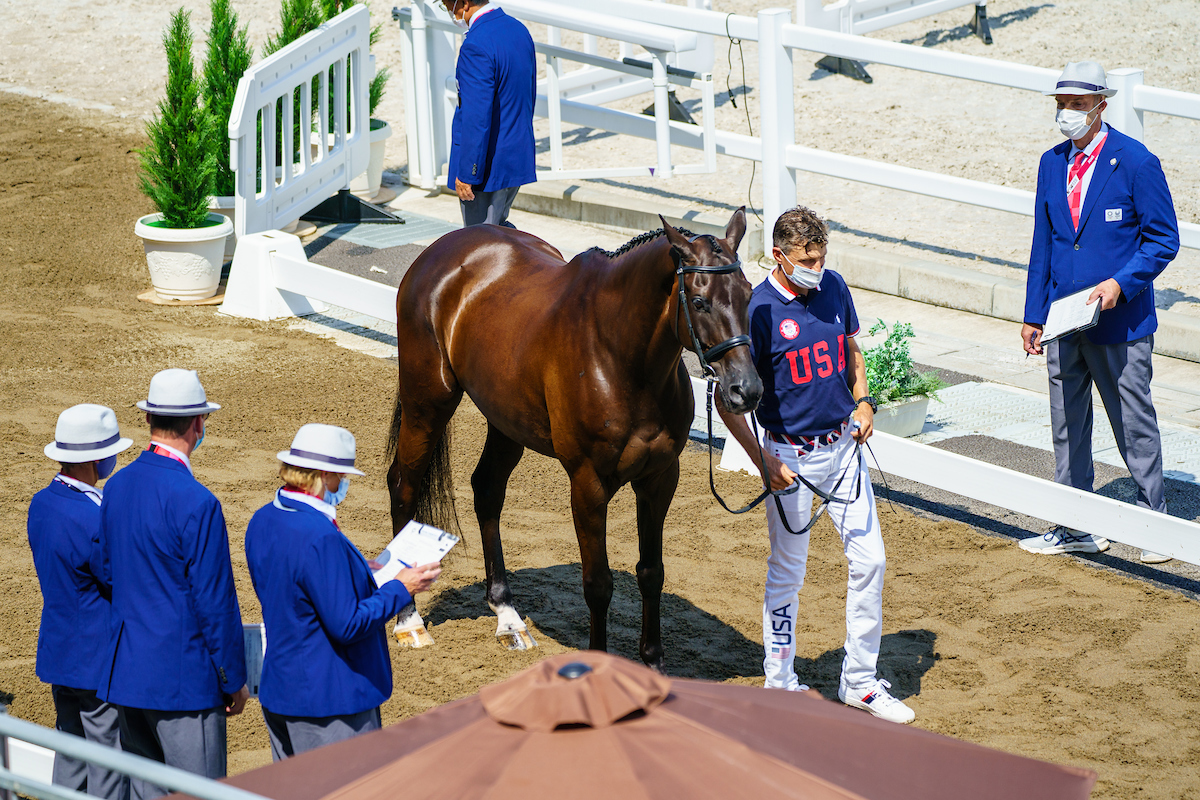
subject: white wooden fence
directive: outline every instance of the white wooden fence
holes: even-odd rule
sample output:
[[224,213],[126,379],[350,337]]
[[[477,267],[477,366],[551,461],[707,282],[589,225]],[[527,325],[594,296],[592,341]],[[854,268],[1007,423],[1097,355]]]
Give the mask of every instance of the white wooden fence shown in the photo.
[[[765,250],[777,215],[796,203],[796,170],[801,170],[1026,215],[1033,214],[1033,192],[799,146],[795,141],[793,53],[799,50],[1041,93],[1053,87],[1059,71],[891,42],[792,23],[787,9],[762,10],[757,18],[644,0],[606,0],[603,10],[626,21],[671,28],[721,40],[730,37],[759,43],[757,86],[762,136],[715,130],[716,153],[763,163]],[[1122,68],[1109,71],[1109,83],[1119,92],[1109,100],[1107,118],[1118,129],[1139,140],[1144,138],[1143,115],[1148,112],[1200,120],[1200,95],[1145,86],[1141,69]],[[664,129],[649,119],[603,107],[583,95],[560,103],[560,121],[657,141],[661,153],[666,136],[672,145],[704,150],[709,140],[701,127],[672,122]],[[395,13],[411,44],[403,49],[404,71],[428,77],[427,87],[443,86],[454,76],[451,40],[440,40],[444,51],[440,61],[422,63],[412,60],[434,34],[448,36],[427,19],[419,29],[416,8],[425,7],[427,16],[439,13],[419,2]],[[419,183],[433,187],[445,158],[435,154],[438,143],[429,135],[434,108],[421,98],[432,92],[415,81],[413,102],[408,109],[410,164],[420,162]],[[580,7],[596,7],[590,0],[559,0],[556,13],[544,18],[562,30],[577,30],[572,21]],[[1200,249],[1200,225],[1184,222],[1180,227],[1183,247]],[[522,0],[499,0],[515,9]],[[548,115],[548,107],[539,103],[539,114]],[[894,0],[889,7],[900,7],[904,0]]]

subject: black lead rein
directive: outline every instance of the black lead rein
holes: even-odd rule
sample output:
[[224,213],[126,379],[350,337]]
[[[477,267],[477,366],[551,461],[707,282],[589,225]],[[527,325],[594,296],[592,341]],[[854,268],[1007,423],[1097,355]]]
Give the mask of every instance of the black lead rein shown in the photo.
[[[673,249],[677,264],[678,301],[675,322],[676,334],[678,338],[678,309],[682,308],[692,344],[707,382],[707,410],[710,490],[721,506],[733,514],[747,513],[758,505],[769,495],[773,495],[784,527],[790,534],[801,535],[810,530],[831,503],[848,504],[857,500],[861,493],[861,468],[858,473],[855,497],[844,499],[833,496],[842,484],[848,472],[850,465],[845,468],[831,492],[826,493],[799,474],[793,484],[782,490],[774,491],[767,486],[758,497],[740,509],[732,509],[718,493],[715,484],[712,441],[713,387],[718,381],[710,362],[718,359],[737,346],[750,346],[751,338],[747,333],[735,336],[705,350],[696,336],[687,299],[684,275],[688,273],[725,274],[742,270],[742,263],[739,259],[727,265],[697,266],[685,266]],[[780,498],[798,491],[801,483],[823,500],[806,525],[799,531],[792,530]],[[765,455],[759,440],[757,424],[751,417],[764,481],[767,475]],[[855,462],[860,461],[862,442],[855,442]]]

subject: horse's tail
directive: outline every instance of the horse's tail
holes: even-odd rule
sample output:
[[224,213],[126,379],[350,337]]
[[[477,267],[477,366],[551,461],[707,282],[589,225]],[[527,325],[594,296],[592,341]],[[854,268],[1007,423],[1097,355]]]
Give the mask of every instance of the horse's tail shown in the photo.
[[[415,495],[413,510],[413,520],[462,536],[457,514],[450,456],[451,426],[448,422],[440,439],[431,452],[428,466]],[[402,419],[402,403],[397,395],[387,446],[387,456],[389,460],[395,459]]]

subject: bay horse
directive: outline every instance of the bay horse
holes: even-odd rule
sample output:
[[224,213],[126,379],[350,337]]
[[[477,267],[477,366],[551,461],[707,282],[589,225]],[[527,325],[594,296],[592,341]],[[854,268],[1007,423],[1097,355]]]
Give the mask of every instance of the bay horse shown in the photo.
[[[414,260],[397,293],[398,391],[389,444],[394,457],[388,475],[394,531],[416,518],[444,528],[453,511],[447,426],[465,391],[488,422],[486,442],[471,481],[483,545],[487,602],[498,617],[497,637],[519,650],[536,644],[513,607],[502,551],[499,522],[509,478],[527,448],[559,460],[569,476],[572,513],[581,555],[584,597],[590,612],[590,649],[607,649],[606,617],[614,587],[606,550],[606,507],[619,488],[629,482],[635,492],[639,547],[636,575],[644,607],[639,651],[644,662],[662,671],[664,663],[659,617],[663,583],[662,531],[679,478],[679,456],[687,442],[694,411],[691,382],[681,358],[683,347],[696,348],[707,371],[718,380],[724,406],[737,414],[755,408],[763,388],[748,350],[748,310],[751,288],[735,255],[746,228],[744,207],[733,214],[722,239],[670,227],[639,235],[613,253],[594,248],[565,263],[559,251],[534,235],[503,227],[481,224],[444,235]],[[425,633],[422,621],[412,606],[403,613],[396,630]]]

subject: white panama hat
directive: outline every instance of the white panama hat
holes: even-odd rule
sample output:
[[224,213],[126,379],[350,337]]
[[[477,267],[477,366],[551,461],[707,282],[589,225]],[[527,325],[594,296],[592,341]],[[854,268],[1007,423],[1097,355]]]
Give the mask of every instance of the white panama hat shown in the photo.
[[168,369],[158,372],[151,380],[147,399],[136,404],[138,408],[149,413],[161,416],[192,417],[210,413],[221,408],[218,404],[208,402],[203,388],[195,370],[175,369]]
[[47,457],[61,463],[85,463],[102,460],[123,451],[132,445],[132,438],[121,438],[115,413],[109,408],[93,404],[79,404],[65,410],[58,417],[55,432],[55,440],[43,449]]
[[336,426],[318,423],[310,423],[301,427],[294,438],[290,450],[281,451],[276,455],[280,461],[293,466],[331,472],[361,475],[366,474],[354,467],[356,452],[355,437],[346,429]]
[[1058,80],[1055,89],[1044,93],[1046,96],[1069,95],[1101,95],[1105,97],[1112,97],[1118,90],[1107,88],[1106,73],[1103,67],[1098,62],[1088,61],[1080,62],[1068,62]]

